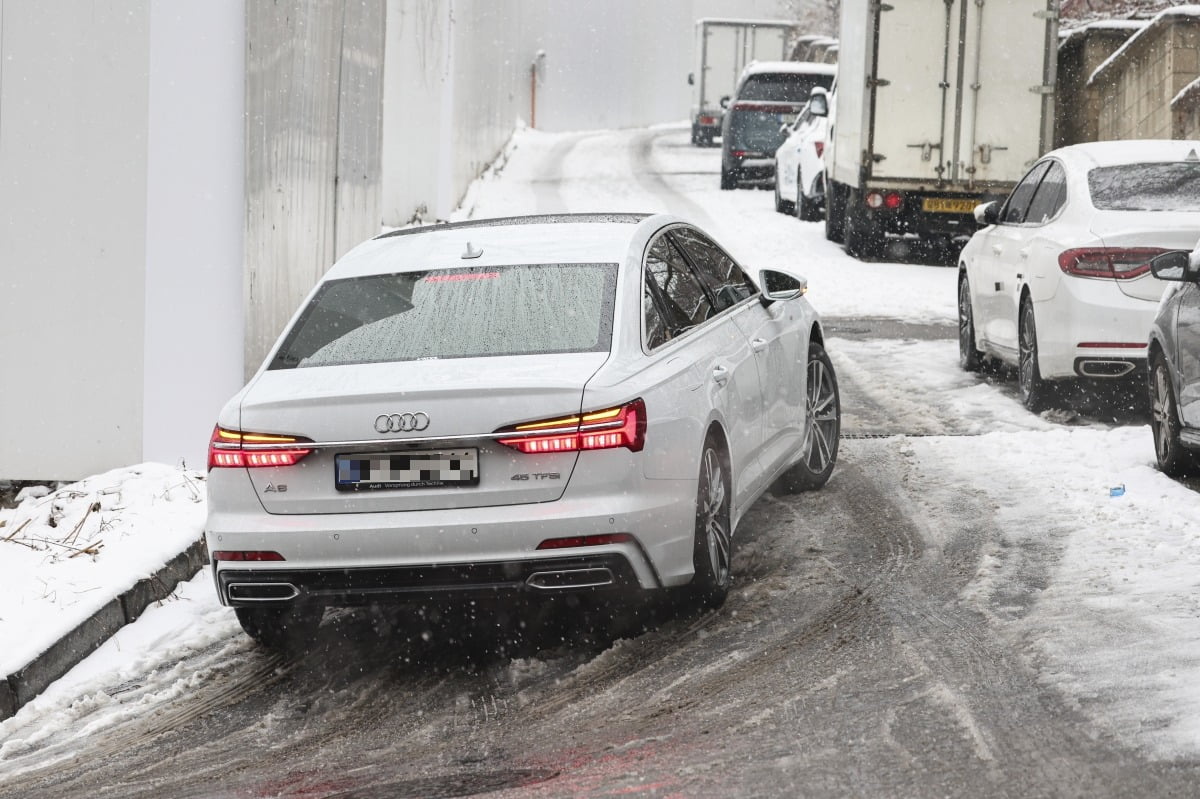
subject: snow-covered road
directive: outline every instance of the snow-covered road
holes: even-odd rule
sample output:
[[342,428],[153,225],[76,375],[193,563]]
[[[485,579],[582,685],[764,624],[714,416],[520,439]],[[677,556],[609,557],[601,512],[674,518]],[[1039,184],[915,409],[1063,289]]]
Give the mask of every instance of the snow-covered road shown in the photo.
[[[841,379],[847,439],[831,486],[817,494],[761,500],[739,530],[735,589],[722,611],[698,617],[655,608],[649,631],[616,640],[516,645],[506,656],[464,649],[445,640],[464,636],[454,625],[425,620],[389,633],[393,622],[350,612],[329,620],[311,656],[288,664],[254,649],[215,600],[207,572],[131,626],[0,728],[0,796],[219,796],[450,795],[497,790],[501,796],[698,795],[1186,795],[1194,791],[1200,759],[1200,496],[1157,472],[1143,413],[1104,403],[1032,416],[1021,407],[1007,375],[967,375],[956,368],[954,269],[908,264],[856,262],[823,238],[821,226],[773,213],[771,191],[719,191],[716,151],[691,148],[685,128],[651,130],[565,134],[518,133],[499,171],[474,185],[459,215],[479,217],[553,211],[669,211],[694,218],[750,267],[785,263],[808,275],[813,305],[836,323],[828,346]],[[865,336],[841,320],[898,319],[890,338]]]

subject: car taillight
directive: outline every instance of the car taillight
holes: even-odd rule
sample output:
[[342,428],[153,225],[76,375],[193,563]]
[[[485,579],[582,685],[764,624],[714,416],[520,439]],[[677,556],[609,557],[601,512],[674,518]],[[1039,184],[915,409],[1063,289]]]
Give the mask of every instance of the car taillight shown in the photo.
[[817,157],[819,158],[823,156],[824,145],[824,141],[817,141],[813,143]]
[[1135,278],[1148,272],[1150,268],[1149,262],[1151,258],[1166,251],[1165,249],[1148,247],[1136,248],[1104,247],[1070,249],[1061,253],[1058,259],[1059,265],[1064,273],[1076,276],[1121,279]]
[[208,452],[208,468],[289,466],[293,465],[313,451],[302,446],[309,441],[296,437],[242,432],[223,429],[219,425],[214,428]]
[[636,452],[644,448],[646,413],[644,400],[637,399],[621,406],[575,416],[525,423],[500,431],[504,433],[521,434],[498,439],[499,443],[528,454],[604,449],[624,447]]
[[731,150],[731,156],[735,158],[742,158],[746,156],[748,152],[744,150]]

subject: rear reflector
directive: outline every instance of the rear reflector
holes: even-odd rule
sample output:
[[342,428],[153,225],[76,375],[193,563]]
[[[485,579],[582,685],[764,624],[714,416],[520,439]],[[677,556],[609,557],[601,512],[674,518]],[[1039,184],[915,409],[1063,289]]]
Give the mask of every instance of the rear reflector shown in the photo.
[[512,437],[498,438],[499,443],[528,454],[593,450],[624,447],[636,452],[644,448],[646,413],[644,400],[636,399],[622,406],[573,416],[521,424],[497,432],[514,434]]
[[243,432],[228,430],[215,426],[208,451],[208,469],[238,467],[266,467],[291,466],[310,453],[311,449],[302,446],[309,441],[297,437]]
[[824,145],[824,141],[815,141],[813,144],[818,158],[823,156]]
[[781,114],[789,114],[795,112],[795,107],[788,104],[782,104],[762,103],[741,101],[734,104],[732,109],[740,111],[752,111]]
[[1068,250],[1059,255],[1058,261],[1062,272],[1076,276],[1117,279],[1129,279],[1138,277],[1150,271],[1149,260],[1166,249],[1149,247],[1133,248],[1105,247],[1093,247]]
[[612,544],[629,543],[634,542],[634,537],[628,533],[616,533],[582,536],[564,537],[544,540],[537,546],[538,550],[608,545]]
[[1148,342],[1081,342],[1076,345],[1081,348],[1096,348],[1105,349],[1109,348],[1118,349],[1142,349],[1148,346]]
[[272,551],[223,551],[219,550],[211,552],[211,558],[214,563],[218,561],[255,562],[271,562],[284,561],[285,559],[280,553]]

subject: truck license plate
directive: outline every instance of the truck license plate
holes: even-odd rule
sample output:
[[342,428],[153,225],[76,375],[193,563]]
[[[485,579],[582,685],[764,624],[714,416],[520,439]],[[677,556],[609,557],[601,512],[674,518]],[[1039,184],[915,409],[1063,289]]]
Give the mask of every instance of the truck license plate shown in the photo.
[[923,211],[933,213],[951,213],[970,214],[979,203],[977,199],[971,198],[960,199],[952,198],[939,198],[925,197],[922,204]]

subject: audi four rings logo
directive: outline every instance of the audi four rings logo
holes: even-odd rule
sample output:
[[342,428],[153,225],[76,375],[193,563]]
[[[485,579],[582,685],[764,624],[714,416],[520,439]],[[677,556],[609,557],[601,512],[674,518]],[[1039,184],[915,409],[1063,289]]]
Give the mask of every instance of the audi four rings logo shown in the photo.
[[429,416],[423,412],[381,415],[376,418],[374,426],[377,432],[382,433],[412,432],[425,430],[429,425]]

